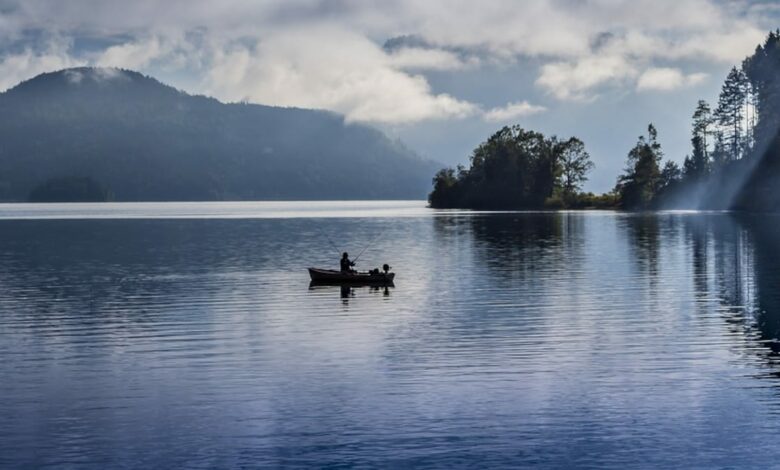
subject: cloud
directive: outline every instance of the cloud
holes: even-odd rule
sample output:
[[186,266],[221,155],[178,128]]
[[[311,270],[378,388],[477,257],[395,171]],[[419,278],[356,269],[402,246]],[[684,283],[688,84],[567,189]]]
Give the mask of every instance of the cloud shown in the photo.
[[662,67],[660,68],[650,68],[644,71],[637,81],[637,90],[644,91],[669,91],[688,86],[692,86],[700,83],[707,78],[707,74],[701,73],[683,74],[680,70],[675,68]]
[[332,110],[344,114],[347,121],[377,122],[394,124],[415,122],[428,119],[461,118],[477,113],[479,108],[474,104],[443,93],[434,93],[424,76],[407,73],[402,69],[416,62],[386,52],[375,43],[362,36],[328,28],[315,30],[293,30],[275,35],[250,46],[234,47],[226,52],[217,52],[209,66],[204,85],[207,92],[223,99],[234,101],[244,100],[282,106],[309,107]]
[[531,104],[527,101],[522,101],[520,102],[511,102],[503,107],[496,107],[484,112],[483,119],[489,122],[503,122],[547,111],[545,107]]
[[397,68],[404,69],[431,70],[462,70],[471,67],[475,67],[479,65],[479,60],[474,57],[464,60],[452,52],[439,49],[404,47],[390,51],[388,55],[391,65]]
[[45,72],[84,65],[86,61],[73,58],[68,52],[70,45],[68,41],[53,41],[46,44],[43,50],[36,51],[31,48],[26,48],[20,52],[3,56],[0,60],[0,90],[5,90],[16,85],[20,82]]
[[559,62],[543,65],[539,76],[535,84],[557,98],[563,100],[588,100],[594,97],[591,93],[593,89],[606,84],[623,82],[636,76],[638,72],[635,66],[625,58],[621,56],[591,56],[572,62]]
[[[1,84],[29,77],[37,72],[86,63],[136,69],[149,73],[169,72],[177,87],[185,80],[190,91],[208,93],[227,100],[246,100],[280,105],[322,108],[344,113],[348,120],[393,123],[459,118],[481,114],[478,104],[432,87],[431,72],[470,73],[483,67],[500,67],[530,59],[539,66],[535,86],[559,100],[591,101],[610,88],[633,90],[659,90],[691,85],[704,78],[699,74],[678,76],[668,70],[691,70],[691,64],[734,64],[750,53],[771,25],[768,8],[747,3],[710,0],[529,0],[519,5],[513,0],[484,1],[477,7],[471,0],[379,0],[326,2],[321,0],[224,0],[217,4],[203,0],[70,1],[8,0],[0,18],[0,35],[8,49],[0,52]],[[12,48],[35,30],[71,40],[82,37],[105,46],[87,51],[36,45]],[[379,47],[389,38],[404,38],[389,49]]]
[[139,69],[147,66],[155,59],[161,56],[164,52],[158,37],[153,37],[147,39],[130,42],[112,46],[104,50],[94,62],[97,65],[103,67],[116,67],[132,69]]
[[[40,29],[91,35],[131,35],[179,33],[198,30],[232,39],[272,34],[285,29],[329,26],[381,41],[404,34],[411,35],[430,45],[478,50],[506,58],[518,55],[562,59],[592,55],[591,40],[606,31],[626,38],[622,46],[628,55],[641,54],[733,61],[748,53],[773,25],[766,8],[760,8],[744,1],[724,2],[713,0],[585,0],[576,2],[556,0],[527,0],[520,5],[514,0],[494,0],[482,2],[477,8],[471,0],[380,0],[325,2],[321,0],[258,1],[254,0],[222,0],[218,5],[206,0],[136,0],[130,3],[118,0],[52,2],[48,0],[10,0],[2,15],[4,30],[20,31]],[[647,43],[662,47],[646,48]]]

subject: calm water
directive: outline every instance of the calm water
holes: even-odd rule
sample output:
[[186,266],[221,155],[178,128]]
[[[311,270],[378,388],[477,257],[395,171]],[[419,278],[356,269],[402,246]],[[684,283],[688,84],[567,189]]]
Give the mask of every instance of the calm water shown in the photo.
[[[536,465],[546,467],[767,467],[780,463],[780,344],[780,218],[750,218],[726,214],[504,213],[434,212],[417,202],[395,203],[289,203],[0,206],[0,467],[132,467],[136,468],[298,466],[472,467]],[[325,237],[354,255],[381,233],[358,262],[364,269],[389,261],[398,275],[394,289],[309,288],[307,265],[337,265],[338,252]]]

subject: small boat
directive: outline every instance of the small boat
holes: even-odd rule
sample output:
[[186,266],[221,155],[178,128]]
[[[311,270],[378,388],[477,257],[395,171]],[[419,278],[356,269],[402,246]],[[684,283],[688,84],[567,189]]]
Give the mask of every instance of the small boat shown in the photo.
[[392,284],[394,279],[395,274],[391,272],[358,272],[350,273],[334,270],[314,268],[308,268],[312,282],[321,283],[348,284],[374,284],[379,285]]

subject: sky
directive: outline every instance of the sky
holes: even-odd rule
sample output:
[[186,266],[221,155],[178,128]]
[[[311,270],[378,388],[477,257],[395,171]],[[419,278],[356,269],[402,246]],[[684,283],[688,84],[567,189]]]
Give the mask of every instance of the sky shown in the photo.
[[657,126],[666,157],[681,162],[690,148],[690,118],[698,98],[714,102],[728,70],[751,53],[771,29],[780,27],[780,2],[764,1],[668,0],[447,0],[288,0],[284,1],[244,0],[136,0],[0,1],[0,90],[41,73],[81,65],[118,67],[140,71],[190,93],[210,95],[227,102],[240,101],[272,105],[324,109],[343,114],[347,122],[372,125],[425,157],[447,165],[466,164],[471,151],[500,127],[514,124],[561,137],[577,136],[583,140],[596,166],[585,189],[598,192],[610,190],[625,165],[626,154],[651,121]]

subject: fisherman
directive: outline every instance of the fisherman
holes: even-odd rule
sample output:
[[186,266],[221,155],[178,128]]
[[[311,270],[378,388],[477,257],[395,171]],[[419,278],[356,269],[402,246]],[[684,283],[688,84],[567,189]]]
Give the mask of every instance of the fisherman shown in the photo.
[[351,269],[356,263],[350,260],[347,252],[344,252],[340,261],[340,268],[341,272],[348,273],[350,273],[355,272]]

